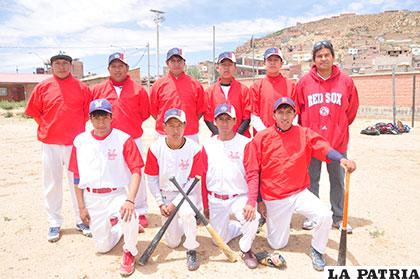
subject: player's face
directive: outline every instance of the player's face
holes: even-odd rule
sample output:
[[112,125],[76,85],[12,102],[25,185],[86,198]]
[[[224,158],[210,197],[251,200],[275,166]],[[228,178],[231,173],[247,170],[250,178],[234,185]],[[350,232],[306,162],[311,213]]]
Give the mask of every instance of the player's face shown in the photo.
[[90,118],[92,125],[93,126],[95,135],[99,136],[103,136],[107,134],[111,129],[112,114],[108,113],[102,113],[100,114],[94,114],[90,116]]
[[71,71],[71,64],[69,61],[62,59],[56,59],[52,64],[52,73],[60,79],[64,79],[68,77]]
[[293,108],[291,106],[287,105],[281,105],[274,113],[274,118],[277,125],[280,129],[284,130],[288,130],[292,125],[293,120],[295,116],[295,112]]
[[173,75],[177,77],[181,75],[184,72],[185,62],[182,58],[176,55],[174,55],[167,61],[167,65],[169,69],[169,70]]
[[232,61],[228,59],[225,59],[221,61],[218,66],[218,73],[220,74],[220,78],[223,80],[224,79],[231,79],[236,71],[236,65]]
[[216,126],[218,129],[220,133],[228,133],[234,130],[233,129],[233,128],[236,122],[236,119],[226,114],[222,114],[217,117],[216,116],[215,122]]
[[331,70],[333,65],[334,59],[330,50],[331,49],[326,48],[322,48],[315,53],[315,58],[314,63],[318,70],[321,71],[326,71]]
[[185,127],[185,123],[184,123],[179,120],[175,118],[170,118],[163,126],[164,130],[169,140],[173,141],[177,141],[181,140],[184,134]]
[[265,65],[266,71],[268,76],[277,76],[280,72],[283,62],[281,58],[279,56],[275,55],[272,55],[265,60]]
[[116,59],[109,65],[108,69],[111,79],[117,82],[121,82],[125,80],[127,76],[129,67],[118,59]]

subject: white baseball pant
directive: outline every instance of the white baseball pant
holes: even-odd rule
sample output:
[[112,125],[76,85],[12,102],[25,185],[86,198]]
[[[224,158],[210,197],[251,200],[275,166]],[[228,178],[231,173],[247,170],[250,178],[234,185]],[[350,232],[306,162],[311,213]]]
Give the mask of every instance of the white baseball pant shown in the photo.
[[[92,193],[85,190],[84,193],[84,198],[86,209],[87,209],[91,219],[90,224],[90,228],[92,232],[92,237],[95,242],[97,251],[101,253],[105,253],[111,250],[119,241],[122,235],[124,235],[124,242],[123,249],[128,250],[134,257],[138,253],[136,245],[137,244],[138,228],[138,222],[133,213],[130,221],[126,222],[120,218],[120,209],[127,198],[126,188],[121,188],[110,193]],[[118,218],[118,223],[113,226],[110,220],[113,218]]]
[[[148,211],[147,194],[146,179],[144,173],[144,168],[142,168],[141,171],[141,179],[138,191],[134,203],[135,201],[135,207],[136,215],[138,216],[142,215],[146,215]],[[135,139],[135,142],[141,155],[145,163],[145,155],[143,151],[143,145],[140,137]]]
[[[185,240],[183,244],[184,248],[188,250],[194,250],[198,248],[200,244],[196,241],[197,233],[197,225],[195,217],[195,213],[187,201],[184,201],[170,225],[169,225],[165,234],[165,239],[169,248],[175,248],[179,246],[181,242],[182,237],[185,233]],[[162,198],[165,205],[169,204],[180,193],[176,191],[170,192],[162,192]],[[188,195],[193,204],[197,204],[197,197],[194,195]],[[166,217],[162,217],[162,223],[165,223],[167,219]]]
[[325,252],[329,234],[332,224],[332,211],[325,205],[313,194],[307,189],[306,189],[298,193],[287,198],[279,200],[274,200],[270,201],[264,200],[267,210],[267,240],[269,245],[274,249],[280,249],[286,246],[288,242],[290,231],[290,224],[293,213],[295,212],[303,215],[307,218],[316,222],[316,226],[313,230],[313,237],[311,243],[313,248],[321,253]]
[[[246,221],[243,215],[243,211],[248,199],[246,194],[234,197],[230,199],[224,200],[208,195],[209,209],[209,218],[212,226],[222,238],[227,243],[234,238],[242,234],[243,235],[239,241],[239,246],[242,252],[247,252],[250,250],[258,229],[258,220],[260,219],[260,215],[257,211],[257,215],[255,219],[251,221]],[[235,216],[236,220],[230,220],[231,213]]]
[[42,146],[43,170],[43,181],[45,201],[45,206],[47,213],[49,223],[51,227],[60,227],[63,223],[63,215],[62,217],[61,212],[63,197],[63,166],[65,169],[67,174],[68,186],[70,190],[71,199],[75,215],[76,224],[82,223],[79,212],[78,205],[73,184],[73,173],[68,170],[70,156],[71,154],[72,146],[52,144],[47,144],[43,143]]

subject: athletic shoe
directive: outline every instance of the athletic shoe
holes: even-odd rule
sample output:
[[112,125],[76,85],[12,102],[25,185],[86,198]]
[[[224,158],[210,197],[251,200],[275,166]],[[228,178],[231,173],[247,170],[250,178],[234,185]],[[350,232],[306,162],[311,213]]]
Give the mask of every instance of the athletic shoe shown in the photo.
[[[342,221],[337,221],[339,222],[334,222],[332,226],[335,228],[339,229],[341,232],[342,228]],[[347,224],[346,228],[347,234],[352,234],[352,226],[351,228],[350,224]]]
[[261,232],[263,227],[266,222],[266,219],[265,218],[261,216],[261,218],[259,220],[258,225],[257,234]]
[[198,269],[200,265],[199,260],[198,262],[196,251],[194,250],[189,250],[185,253],[187,253],[187,267],[189,271],[194,271]]
[[323,271],[326,264],[322,254],[320,253],[311,246],[310,255],[310,256],[312,260],[313,268],[318,271]]
[[253,269],[254,269],[258,266],[258,262],[256,257],[254,253],[250,250],[247,252],[242,252],[242,256],[241,257],[248,268]]
[[120,275],[124,277],[130,276],[134,271],[135,269],[135,258],[129,251],[125,250],[124,251],[120,267]]
[[146,216],[144,215],[140,215],[139,218],[139,223],[143,228],[147,228],[148,226],[148,220]]
[[316,222],[310,219],[306,218],[305,219],[303,223],[302,228],[302,229],[307,230],[311,230],[316,226]]
[[76,230],[82,232],[83,235],[87,237],[92,237],[92,234],[90,229],[89,226],[84,224],[85,223],[81,223],[76,225]]
[[60,238],[60,227],[50,227],[49,230],[47,238],[49,242],[55,242],[59,240]]

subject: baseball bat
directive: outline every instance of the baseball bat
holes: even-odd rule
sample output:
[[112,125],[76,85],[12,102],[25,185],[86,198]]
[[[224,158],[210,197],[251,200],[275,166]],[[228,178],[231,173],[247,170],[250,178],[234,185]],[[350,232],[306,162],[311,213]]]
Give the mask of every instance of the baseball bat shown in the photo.
[[230,248],[223,240],[221,237],[214,229],[208,221],[191,201],[177,182],[175,177],[171,177],[169,180],[173,183],[186,200],[190,205],[191,207],[212,237],[212,238],[221,251],[225,254],[230,262],[235,262],[237,259],[236,255]]
[[[164,224],[156,234],[152,240],[149,245],[143,253],[141,257],[139,258],[138,263],[142,266],[146,264],[148,260],[156,248],[161,239],[169,226],[182,205],[185,200],[185,196],[179,203],[176,208],[172,211],[170,215]],[[187,191],[186,195],[187,195],[192,191],[194,187],[198,182],[200,180],[198,176],[196,176],[193,182]]]
[[345,173],[345,183],[344,202],[342,226],[342,227],[339,246],[339,251],[338,255],[337,266],[345,266],[346,264],[346,258],[347,242],[347,238],[348,206],[349,190],[350,178],[350,174],[347,170]]

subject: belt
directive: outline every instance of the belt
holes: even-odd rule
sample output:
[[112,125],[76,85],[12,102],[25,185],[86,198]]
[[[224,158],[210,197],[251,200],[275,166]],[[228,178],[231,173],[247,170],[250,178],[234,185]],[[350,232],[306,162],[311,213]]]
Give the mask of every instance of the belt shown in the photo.
[[235,197],[239,195],[240,194],[226,195],[222,195],[209,191],[208,190],[208,194],[216,198],[223,200],[227,200]]
[[109,193],[114,191],[118,189],[119,188],[91,188],[87,187],[86,190],[89,192],[100,194]]

